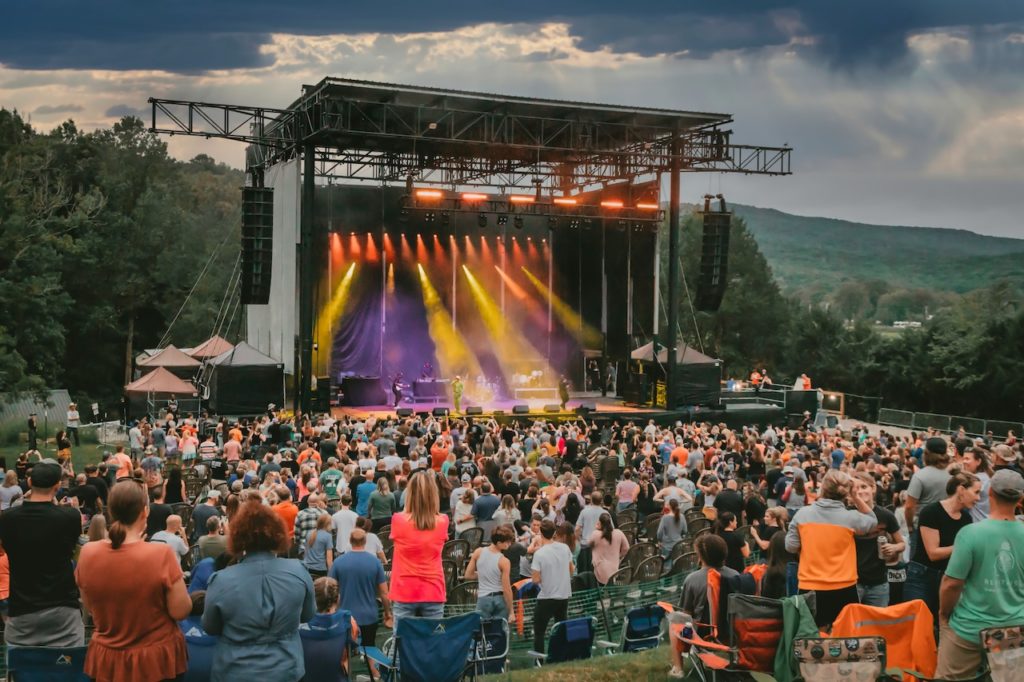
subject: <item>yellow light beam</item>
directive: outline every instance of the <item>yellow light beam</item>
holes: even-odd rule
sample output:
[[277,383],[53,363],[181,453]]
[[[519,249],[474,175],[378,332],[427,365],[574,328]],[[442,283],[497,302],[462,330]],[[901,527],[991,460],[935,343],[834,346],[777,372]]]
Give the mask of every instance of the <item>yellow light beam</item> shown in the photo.
[[543,297],[551,302],[552,310],[564,327],[584,348],[595,349],[601,348],[603,344],[603,335],[600,331],[584,321],[581,315],[577,312],[567,303],[555,294],[539,279],[524,266],[521,268],[527,278]]
[[352,262],[332,293],[330,298],[321,308],[316,325],[318,350],[317,355],[317,363],[321,370],[326,370],[328,367],[333,338],[334,325],[340,320],[345,311],[349,298],[352,282],[354,278],[356,263]]
[[430,281],[422,265],[417,264],[430,335],[433,341],[441,375],[449,378],[459,375],[463,377],[476,376],[481,373],[479,364],[476,357],[470,350],[461,336],[453,327],[451,316],[445,308],[437,291]]
[[556,376],[536,348],[517,330],[507,324],[499,306],[487,292],[468,268],[463,264],[463,272],[470,286],[471,293],[482,320],[495,345],[495,355],[507,380],[511,380],[511,375],[515,369],[515,364],[525,361],[532,362],[535,366],[542,363],[542,369],[550,379]]

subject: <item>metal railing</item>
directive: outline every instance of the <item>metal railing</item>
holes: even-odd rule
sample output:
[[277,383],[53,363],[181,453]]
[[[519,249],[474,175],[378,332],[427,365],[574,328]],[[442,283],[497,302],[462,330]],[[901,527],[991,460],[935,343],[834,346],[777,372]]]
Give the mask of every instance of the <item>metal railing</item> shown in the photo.
[[951,434],[959,432],[961,428],[970,436],[986,436],[990,431],[994,437],[1005,438],[1010,430],[1019,436],[1024,432],[1024,423],[999,420],[988,420],[970,417],[880,408],[877,422],[881,425],[917,430],[934,429],[943,433]]

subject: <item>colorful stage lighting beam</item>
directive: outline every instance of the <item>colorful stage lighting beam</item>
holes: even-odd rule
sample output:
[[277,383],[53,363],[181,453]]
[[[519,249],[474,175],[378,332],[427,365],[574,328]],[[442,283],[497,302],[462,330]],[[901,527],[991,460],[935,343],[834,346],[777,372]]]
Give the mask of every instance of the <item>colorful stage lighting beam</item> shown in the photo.
[[400,258],[404,261],[413,261],[412,250],[407,237],[403,232],[400,241]]
[[509,292],[517,299],[521,301],[527,300],[528,296],[527,292],[518,284],[500,267],[495,265],[495,269],[505,284]]
[[388,266],[387,277],[386,290],[388,295],[393,295],[395,291],[395,286],[394,263],[389,263]]
[[479,364],[475,356],[469,349],[462,337],[453,327],[452,319],[442,302],[438,293],[430,281],[422,264],[417,265],[430,336],[434,343],[441,376],[452,377],[459,375],[466,377],[480,374]]
[[468,234],[464,236],[466,259],[476,260],[477,256],[476,248],[473,244],[471,239]]
[[380,253],[373,235],[368,233],[367,237],[366,258],[370,262],[378,262]]
[[357,236],[354,232],[350,234],[348,251],[349,249],[349,257],[356,260],[361,254],[362,249]]
[[526,268],[522,266],[522,270],[527,278],[543,297],[551,302],[552,310],[563,326],[585,348],[594,349],[602,347],[603,336],[600,331],[584,321],[581,315],[577,312],[567,303],[555,294],[539,279]]
[[416,234],[416,259],[420,262],[425,262],[429,260],[428,252],[424,241],[422,235]]
[[507,380],[511,378],[514,367],[524,361],[530,362],[542,368],[548,376],[554,376],[541,355],[523,335],[507,323],[500,307],[487,292],[468,268],[464,264],[461,269],[470,285],[471,293],[481,318],[494,344],[493,351]]
[[385,233],[383,237],[384,252],[388,262],[393,262],[395,259],[395,251],[393,243],[390,233]]
[[352,262],[343,276],[334,288],[329,300],[321,308],[318,315],[316,326],[316,335],[318,346],[321,350],[319,352],[329,357],[330,349],[332,345],[334,328],[345,312],[357,263]]

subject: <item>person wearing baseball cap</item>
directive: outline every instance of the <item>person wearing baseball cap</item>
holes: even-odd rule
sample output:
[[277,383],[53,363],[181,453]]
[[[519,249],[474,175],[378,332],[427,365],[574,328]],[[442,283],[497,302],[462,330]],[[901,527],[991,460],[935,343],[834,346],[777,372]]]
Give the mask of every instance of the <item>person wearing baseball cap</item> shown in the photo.
[[993,468],[995,471],[1004,470],[1014,471],[1020,475],[1022,472],[1020,466],[1021,455],[1020,451],[1004,443],[1000,443],[992,448],[993,460]]
[[53,504],[63,476],[62,466],[50,458],[34,463],[27,475],[31,490],[22,503],[0,515],[0,541],[9,556],[10,568],[9,618],[5,629],[5,642],[11,646],[79,647],[84,645],[84,630],[80,607],[79,593],[73,571],[73,554],[82,530],[81,512],[66,504]]
[[949,462],[946,439],[933,435],[927,439],[924,445],[923,462],[924,466],[913,474],[908,487],[904,513],[908,529],[912,534],[916,527],[916,520],[921,508],[933,503],[941,501],[947,497],[946,488],[950,475],[947,469]]
[[940,636],[936,677],[947,680],[974,680],[984,658],[984,649],[979,636],[980,631],[989,628],[1016,625],[1024,622],[1024,525],[1015,519],[1015,510],[1024,498],[1024,478],[1016,471],[1005,469],[994,472],[989,489],[990,516],[987,520],[970,524],[958,533],[941,585],[939,610]]

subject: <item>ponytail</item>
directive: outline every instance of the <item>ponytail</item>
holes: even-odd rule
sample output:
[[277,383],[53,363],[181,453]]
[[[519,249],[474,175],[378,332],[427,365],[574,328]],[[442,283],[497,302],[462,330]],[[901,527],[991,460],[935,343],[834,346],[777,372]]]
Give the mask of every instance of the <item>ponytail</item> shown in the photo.
[[673,515],[675,523],[678,523],[680,519],[680,513],[678,500],[675,498],[671,498],[669,501],[669,506]]
[[127,530],[123,524],[119,521],[115,520],[109,525],[108,534],[112,549],[118,549],[122,545],[126,538]]

